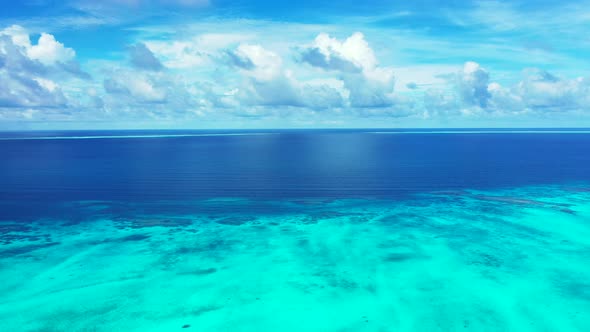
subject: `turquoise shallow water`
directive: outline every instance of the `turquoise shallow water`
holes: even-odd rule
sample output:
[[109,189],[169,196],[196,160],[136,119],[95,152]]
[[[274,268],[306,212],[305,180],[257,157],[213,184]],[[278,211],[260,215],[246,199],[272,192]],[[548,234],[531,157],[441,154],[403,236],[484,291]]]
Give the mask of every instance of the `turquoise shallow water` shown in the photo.
[[[223,198],[183,202],[183,214],[156,214],[157,206],[124,206],[106,201],[82,201],[68,203],[85,213],[84,220],[37,219],[27,224],[5,221],[0,224],[0,331],[348,331],[590,331],[590,186],[571,186],[538,186],[489,191],[463,190],[418,195],[406,200],[254,200]],[[228,207],[225,213],[220,213],[220,206]]]

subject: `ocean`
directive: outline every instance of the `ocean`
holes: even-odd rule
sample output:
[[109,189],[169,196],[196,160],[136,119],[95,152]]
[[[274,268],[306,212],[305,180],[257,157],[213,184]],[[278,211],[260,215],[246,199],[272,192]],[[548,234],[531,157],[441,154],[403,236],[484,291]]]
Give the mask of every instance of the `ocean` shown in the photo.
[[494,331],[590,331],[590,129],[507,129],[367,130],[247,130],[0,132],[0,331]]

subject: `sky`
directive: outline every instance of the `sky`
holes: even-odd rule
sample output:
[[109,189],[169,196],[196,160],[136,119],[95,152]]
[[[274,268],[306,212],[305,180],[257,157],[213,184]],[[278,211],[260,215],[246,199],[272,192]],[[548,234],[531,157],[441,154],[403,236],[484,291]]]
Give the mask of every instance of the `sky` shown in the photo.
[[0,130],[108,129],[329,128],[590,127],[590,1],[401,1],[169,0],[0,0]]

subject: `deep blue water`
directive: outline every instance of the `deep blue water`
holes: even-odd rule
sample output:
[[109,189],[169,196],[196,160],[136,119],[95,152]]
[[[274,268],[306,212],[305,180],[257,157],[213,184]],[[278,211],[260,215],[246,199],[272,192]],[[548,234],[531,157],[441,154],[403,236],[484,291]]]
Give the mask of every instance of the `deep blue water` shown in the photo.
[[[440,190],[487,189],[543,184],[555,184],[590,181],[590,133],[472,133],[434,133],[430,132],[398,134],[376,133],[384,130],[325,130],[305,131],[291,130],[287,131],[155,131],[29,132],[0,133],[0,183],[1,219],[36,217],[46,214],[61,202],[81,200],[106,200],[125,203],[133,202],[172,201],[224,197],[240,197],[252,199],[349,198],[403,199],[413,194]],[[130,135],[177,135],[173,137],[147,137],[121,138]],[[118,136],[114,138],[79,139],[93,136]],[[218,136],[225,133],[239,133],[247,135]],[[214,135],[210,136],[185,136],[181,135]]]

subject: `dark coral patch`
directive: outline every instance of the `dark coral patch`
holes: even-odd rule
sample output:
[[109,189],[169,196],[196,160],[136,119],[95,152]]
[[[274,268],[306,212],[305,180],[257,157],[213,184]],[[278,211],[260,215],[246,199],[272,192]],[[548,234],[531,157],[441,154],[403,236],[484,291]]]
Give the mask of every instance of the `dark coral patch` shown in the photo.
[[437,227],[431,220],[425,217],[418,214],[408,213],[398,213],[396,214],[388,215],[383,217],[379,219],[380,222],[391,226],[402,228],[412,228]]
[[396,252],[388,254],[384,257],[384,261],[389,262],[402,262],[417,259],[424,257],[420,255],[415,253],[407,252]]
[[18,247],[7,249],[0,251],[0,257],[8,257],[20,255],[27,254],[36,250],[54,246],[59,244],[59,242],[52,242],[50,243],[40,244],[20,246]]
[[199,316],[204,314],[210,312],[222,309],[222,307],[221,306],[207,305],[195,309],[191,311],[191,314],[195,316]]
[[498,202],[514,204],[525,205],[544,205],[545,203],[539,201],[521,198],[519,197],[501,196],[479,195],[474,195],[473,197],[481,200]]
[[112,220],[116,223],[118,228],[130,228],[135,229],[153,227],[184,227],[192,225],[193,223],[192,219],[180,218],[116,218]]
[[115,239],[119,242],[130,242],[141,241],[146,240],[150,238],[150,236],[143,234],[134,234],[132,235],[127,236],[117,239]]
[[228,240],[220,239],[214,239],[210,241],[196,242],[194,246],[186,247],[180,247],[173,251],[174,256],[185,255],[189,255],[203,253],[207,253],[210,255],[217,252],[227,251],[232,249],[239,241]]
[[22,233],[29,232],[33,230],[32,226],[27,224],[11,223],[0,223],[0,234],[4,234],[16,232]]
[[95,241],[90,242],[90,244],[95,245],[99,244],[114,243],[136,242],[143,241],[149,239],[150,237],[149,235],[141,234],[134,234],[130,235],[116,238],[108,238],[103,240]]
[[560,211],[567,214],[576,215],[576,212],[575,211],[568,208],[564,208],[560,209]]
[[590,301],[590,283],[582,278],[576,278],[570,275],[564,274],[558,274],[554,280],[554,284],[561,293],[569,297],[581,299],[585,301]]
[[317,223],[321,221],[340,218],[344,217],[348,217],[355,220],[350,220],[353,222],[361,222],[369,220],[373,216],[368,216],[362,213],[347,213],[335,211],[321,211],[323,212],[311,213],[305,216],[302,220],[302,224],[313,224]]
[[201,269],[193,271],[192,270],[192,274],[199,275],[205,275],[212,274],[218,271],[217,270],[216,268],[207,268],[205,269]]
[[180,275],[207,275],[215,273],[218,270],[215,268],[207,268],[203,269],[198,269],[190,271],[183,272],[177,273]]
[[486,266],[486,267],[497,268],[502,266],[503,264],[502,260],[498,257],[494,255],[486,253],[480,252],[475,252],[472,257],[472,258],[469,262],[469,264]]
[[20,223],[0,223],[0,244],[5,245],[10,244],[16,242],[27,241],[31,242],[36,241],[47,240],[49,235],[29,234],[35,230],[32,225],[28,224]]
[[11,244],[15,242],[21,242],[25,241],[32,242],[40,241],[45,240],[43,241],[49,242],[51,241],[49,235],[37,235],[15,234],[3,234],[5,235],[0,235],[0,244],[4,245]]
[[232,217],[227,217],[215,220],[216,223],[224,225],[228,225],[237,226],[245,224],[251,222],[255,221],[257,219],[255,217],[245,216],[230,216]]
[[563,189],[570,192],[579,192],[581,193],[590,192],[590,188],[584,187],[567,187]]

